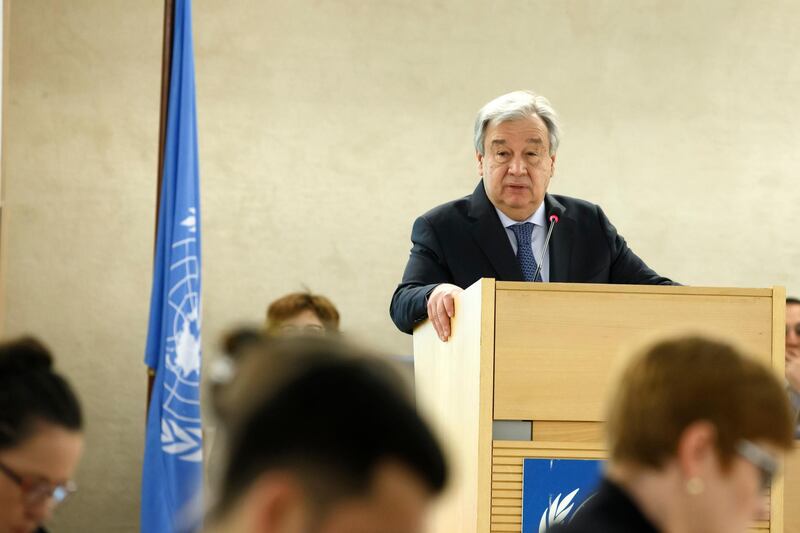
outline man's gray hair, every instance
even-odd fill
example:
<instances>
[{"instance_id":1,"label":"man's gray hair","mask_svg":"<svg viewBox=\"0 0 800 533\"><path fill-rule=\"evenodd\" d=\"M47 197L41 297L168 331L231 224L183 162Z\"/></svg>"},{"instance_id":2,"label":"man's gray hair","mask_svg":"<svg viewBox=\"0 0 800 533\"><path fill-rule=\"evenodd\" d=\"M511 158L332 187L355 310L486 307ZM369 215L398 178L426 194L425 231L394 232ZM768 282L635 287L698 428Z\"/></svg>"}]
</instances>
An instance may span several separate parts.
<instances>
[{"instance_id":1,"label":"man's gray hair","mask_svg":"<svg viewBox=\"0 0 800 533\"><path fill-rule=\"evenodd\" d=\"M559 145L561 132L557 114L547 99L530 91L515 91L510 93L497 97L482 107L478 113L475 124L474 136L475 148L479 154L485 155L484 145L485 133L488 125L496 125L504 122L528 118L533 115L540 117L547 127L550 147L549 152L551 156L555 155Z\"/></svg>"}]
</instances>

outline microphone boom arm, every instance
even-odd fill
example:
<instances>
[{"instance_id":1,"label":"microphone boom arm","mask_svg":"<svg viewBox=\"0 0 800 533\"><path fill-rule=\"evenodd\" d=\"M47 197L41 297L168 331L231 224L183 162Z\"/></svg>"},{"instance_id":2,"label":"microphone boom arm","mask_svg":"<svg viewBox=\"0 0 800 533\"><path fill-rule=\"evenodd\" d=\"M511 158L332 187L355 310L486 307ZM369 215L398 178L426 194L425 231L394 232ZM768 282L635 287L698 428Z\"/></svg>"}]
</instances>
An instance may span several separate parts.
<instances>
[{"instance_id":1,"label":"microphone boom arm","mask_svg":"<svg viewBox=\"0 0 800 533\"><path fill-rule=\"evenodd\" d=\"M548 230L544 244L541 251L540 258L533 279L535 282L540 273L543 266L544 255L548 248L549 241L551 237L554 228L559 219L557 215L553 214L549 218L550 222L551 222Z\"/></svg>"}]
</instances>

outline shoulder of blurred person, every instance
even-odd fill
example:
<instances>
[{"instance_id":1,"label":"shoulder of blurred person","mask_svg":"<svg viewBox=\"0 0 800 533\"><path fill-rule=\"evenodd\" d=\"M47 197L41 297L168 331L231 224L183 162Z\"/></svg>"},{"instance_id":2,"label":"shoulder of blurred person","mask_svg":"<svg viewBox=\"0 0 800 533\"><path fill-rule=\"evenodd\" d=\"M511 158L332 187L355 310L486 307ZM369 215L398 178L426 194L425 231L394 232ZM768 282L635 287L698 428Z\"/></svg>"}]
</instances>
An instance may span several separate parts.
<instances>
[{"instance_id":1,"label":"shoulder of blurred person","mask_svg":"<svg viewBox=\"0 0 800 533\"><path fill-rule=\"evenodd\" d=\"M644 515L627 493L621 488L607 479L602 481L596 492L576 512L568 524L559 524L548 529L548 533L657 533L657 529Z\"/></svg>"}]
</instances>

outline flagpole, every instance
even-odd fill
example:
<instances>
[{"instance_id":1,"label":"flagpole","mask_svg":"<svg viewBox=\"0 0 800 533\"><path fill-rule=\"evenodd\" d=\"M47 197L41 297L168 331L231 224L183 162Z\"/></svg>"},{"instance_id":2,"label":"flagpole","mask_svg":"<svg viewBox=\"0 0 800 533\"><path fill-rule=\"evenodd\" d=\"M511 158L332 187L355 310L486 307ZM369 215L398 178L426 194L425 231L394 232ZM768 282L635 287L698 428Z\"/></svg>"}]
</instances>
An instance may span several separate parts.
<instances>
[{"instance_id":1,"label":"flagpole","mask_svg":"<svg viewBox=\"0 0 800 533\"><path fill-rule=\"evenodd\" d=\"M154 233L154 264L155 262L155 248L157 244L157 236L160 211L160 200L163 181L163 172L168 104L169 90L171 71L174 12L175 7L174 0L164 0L164 18L162 52L161 89L160 104L159 136L158 157L156 210ZM149 409L155 375L154 369L147 367L147 384L146 417Z\"/></svg>"}]
</instances>

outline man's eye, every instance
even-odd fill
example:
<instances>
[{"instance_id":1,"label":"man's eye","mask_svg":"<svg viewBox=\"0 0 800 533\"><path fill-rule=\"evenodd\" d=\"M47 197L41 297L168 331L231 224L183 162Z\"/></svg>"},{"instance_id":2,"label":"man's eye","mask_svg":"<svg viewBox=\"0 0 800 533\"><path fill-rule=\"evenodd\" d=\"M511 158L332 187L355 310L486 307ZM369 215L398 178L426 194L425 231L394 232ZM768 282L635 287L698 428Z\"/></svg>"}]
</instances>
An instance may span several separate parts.
<instances>
[{"instance_id":1,"label":"man's eye","mask_svg":"<svg viewBox=\"0 0 800 533\"><path fill-rule=\"evenodd\" d=\"M505 151L499 151L501 152L497 152L496 155L497 157L502 158L508 157L509 153Z\"/></svg>"}]
</instances>

